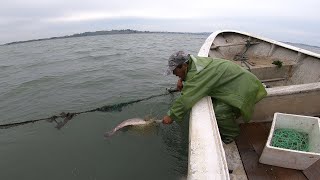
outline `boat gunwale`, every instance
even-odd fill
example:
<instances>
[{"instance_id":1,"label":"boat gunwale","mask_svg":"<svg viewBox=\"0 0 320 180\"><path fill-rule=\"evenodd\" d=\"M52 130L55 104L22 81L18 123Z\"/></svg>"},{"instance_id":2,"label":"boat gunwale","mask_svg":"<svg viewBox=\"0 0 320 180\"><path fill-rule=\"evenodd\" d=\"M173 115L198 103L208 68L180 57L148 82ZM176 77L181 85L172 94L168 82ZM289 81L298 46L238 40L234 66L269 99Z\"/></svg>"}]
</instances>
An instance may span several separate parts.
<instances>
[{"instance_id":1,"label":"boat gunwale","mask_svg":"<svg viewBox=\"0 0 320 180\"><path fill-rule=\"evenodd\" d=\"M205 42L202 46L199 51L198 56L207 57L208 57L213 42L218 35L222 33L235 33L246 36L251 37L271 43L275 44L281 47L286 48L290 50L300 52L315 58L320 61L320 54L315 53L301 48L294 47L294 46L283 43L273 40L255 35L252 35L248 33L234 30L220 30L214 32L207 38ZM268 95L269 97L274 96L278 96L292 94L297 94L307 92L317 91L320 90L320 82L313 82L315 83L310 83L291 85L278 86L269 88L267 88Z\"/></svg>"},{"instance_id":2,"label":"boat gunwale","mask_svg":"<svg viewBox=\"0 0 320 180\"><path fill-rule=\"evenodd\" d=\"M256 35L245 32L241 32L236 30L221 30L213 32L208 38L207 38L205 42L202 46L198 54L200 56L208 57L209 52L212 44L215 39L219 34L226 33L234 33L251 37L273 44L275 44L281 47L291 50L303 53L303 54L311 56L320 59L320 54L314 52L301 48L296 47L285 43L270 39Z\"/></svg>"},{"instance_id":3,"label":"boat gunwale","mask_svg":"<svg viewBox=\"0 0 320 180\"><path fill-rule=\"evenodd\" d=\"M279 86L271 88L267 88L268 97L286 95L293 94L297 94L309 92L320 91L320 82L315 82L317 83L299 84L295 85Z\"/></svg>"}]
</instances>

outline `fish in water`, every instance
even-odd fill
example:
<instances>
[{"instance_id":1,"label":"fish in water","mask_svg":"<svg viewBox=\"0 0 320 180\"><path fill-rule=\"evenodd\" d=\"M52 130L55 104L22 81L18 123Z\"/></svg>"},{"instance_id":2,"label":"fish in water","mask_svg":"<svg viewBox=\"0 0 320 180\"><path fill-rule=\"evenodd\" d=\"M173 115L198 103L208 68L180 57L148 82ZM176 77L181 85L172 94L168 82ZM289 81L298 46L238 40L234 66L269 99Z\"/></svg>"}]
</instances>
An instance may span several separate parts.
<instances>
[{"instance_id":1,"label":"fish in water","mask_svg":"<svg viewBox=\"0 0 320 180\"><path fill-rule=\"evenodd\" d=\"M112 130L108 132L107 131L104 135L105 137L109 137L113 135L116 132L121 129L125 127L132 126L145 126L153 124L158 124L162 122L162 120L157 120L151 119L147 120L139 118L131 118L133 119L128 119L122 122L118 125Z\"/></svg>"}]
</instances>

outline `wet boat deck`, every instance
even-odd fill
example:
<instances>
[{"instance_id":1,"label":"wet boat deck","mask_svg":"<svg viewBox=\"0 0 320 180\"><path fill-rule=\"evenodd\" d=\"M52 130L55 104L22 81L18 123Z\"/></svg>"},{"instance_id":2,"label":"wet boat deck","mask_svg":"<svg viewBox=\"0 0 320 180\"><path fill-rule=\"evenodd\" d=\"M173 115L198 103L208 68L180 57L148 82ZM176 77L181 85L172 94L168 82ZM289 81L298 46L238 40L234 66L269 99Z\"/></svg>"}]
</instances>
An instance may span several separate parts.
<instances>
[{"instance_id":1,"label":"wet boat deck","mask_svg":"<svg viewBox=\"0 0 320 180\"><path fill-rule=\"evenodd\" d=\"M320 175L320 160L318 161L307 169L303 171L291 169L284 168L275 166L267 165L259 163L259 159L264 147L267 140L271 125L271 122L266 122L262 123L254 123L242 124L240 125L241 133L236 140L237 147L248 179L295 179L299 180L310 179L312 180L319 179Z\"/></svg>"}]
</instances>

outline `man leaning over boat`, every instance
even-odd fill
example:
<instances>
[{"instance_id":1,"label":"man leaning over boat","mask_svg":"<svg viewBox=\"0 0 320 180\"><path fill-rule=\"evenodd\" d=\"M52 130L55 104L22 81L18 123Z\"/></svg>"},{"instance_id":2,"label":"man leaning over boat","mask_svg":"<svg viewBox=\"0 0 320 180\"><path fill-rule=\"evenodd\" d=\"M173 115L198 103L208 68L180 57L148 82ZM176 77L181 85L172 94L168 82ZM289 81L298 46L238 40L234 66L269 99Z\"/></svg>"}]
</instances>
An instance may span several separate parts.
<instances>
[{"instance_id":1,"label":"man leaning over boat","mask_svg":"<svg viewBox=\"0 0 320 180\"><path fill-rule=\"evenodd\" d=\"M200 57L187 54L182 51L178 51L170 56L168 63L168 67L165 73L166 75L173 74L179 77L177 84L177 88L181 91L181 96L177 98L171 107L166 116L163 117L163 124L170 124L174 121L181 121L186 113L201 99L207 96L211 96L219 130L223 142L227 144L232 142L240 133L240 129L238 125L235 121L241 115L245 122L249 122L253 113L254 107L255 104L267 95L265 88L256 76L232 62L227 60L207 57Z\"/></svg>"}]
</instances>

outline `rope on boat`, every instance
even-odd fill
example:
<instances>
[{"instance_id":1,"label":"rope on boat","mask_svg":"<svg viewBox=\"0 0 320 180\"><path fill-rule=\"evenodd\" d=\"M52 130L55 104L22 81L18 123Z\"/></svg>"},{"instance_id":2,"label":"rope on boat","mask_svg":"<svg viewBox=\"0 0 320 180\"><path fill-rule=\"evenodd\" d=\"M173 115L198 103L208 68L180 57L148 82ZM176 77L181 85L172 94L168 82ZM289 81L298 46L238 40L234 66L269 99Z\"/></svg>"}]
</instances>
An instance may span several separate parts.
<instances>
[{"instance_id":1,"label":"rope on boat","mask_svg":"<svg viewBox=\"0 0 320 180\"><path fill-rule=\"evenodd\" d=\"M5 129L13 127L37 122L47 120L45 121L51 122L55 122L56 124L55 128L60 129L71 120L74 116L85 113L100 111L101 112L107 112L122 111L122 108L126 107L126 106L157 97L164 96L171 94L178 91L177 89L167 89L167 92L162 94L154 95L144 98L130 101L111 105L107 105L97 108L90 110L79 112L69 112L67 113L63 112L58 115L56 115L46 118L36 119L19 122L16 122L4 124L0 124L0 129ZM57 121L57 118L63 118L63 121Z\"/></svg>"},{"instance_id":2,"label":"rope on boat","mask_svg":"<svg viewBox=\"0 0 320 180\"><path fill-rule=\"evenodd\" d=\"M309 152L309 137L308 133L302 132L292 129L280 128L282 129L276 129L274 132L271 144L272 146L282 148L294 150Z\"/></svg>"}]
</instances>

